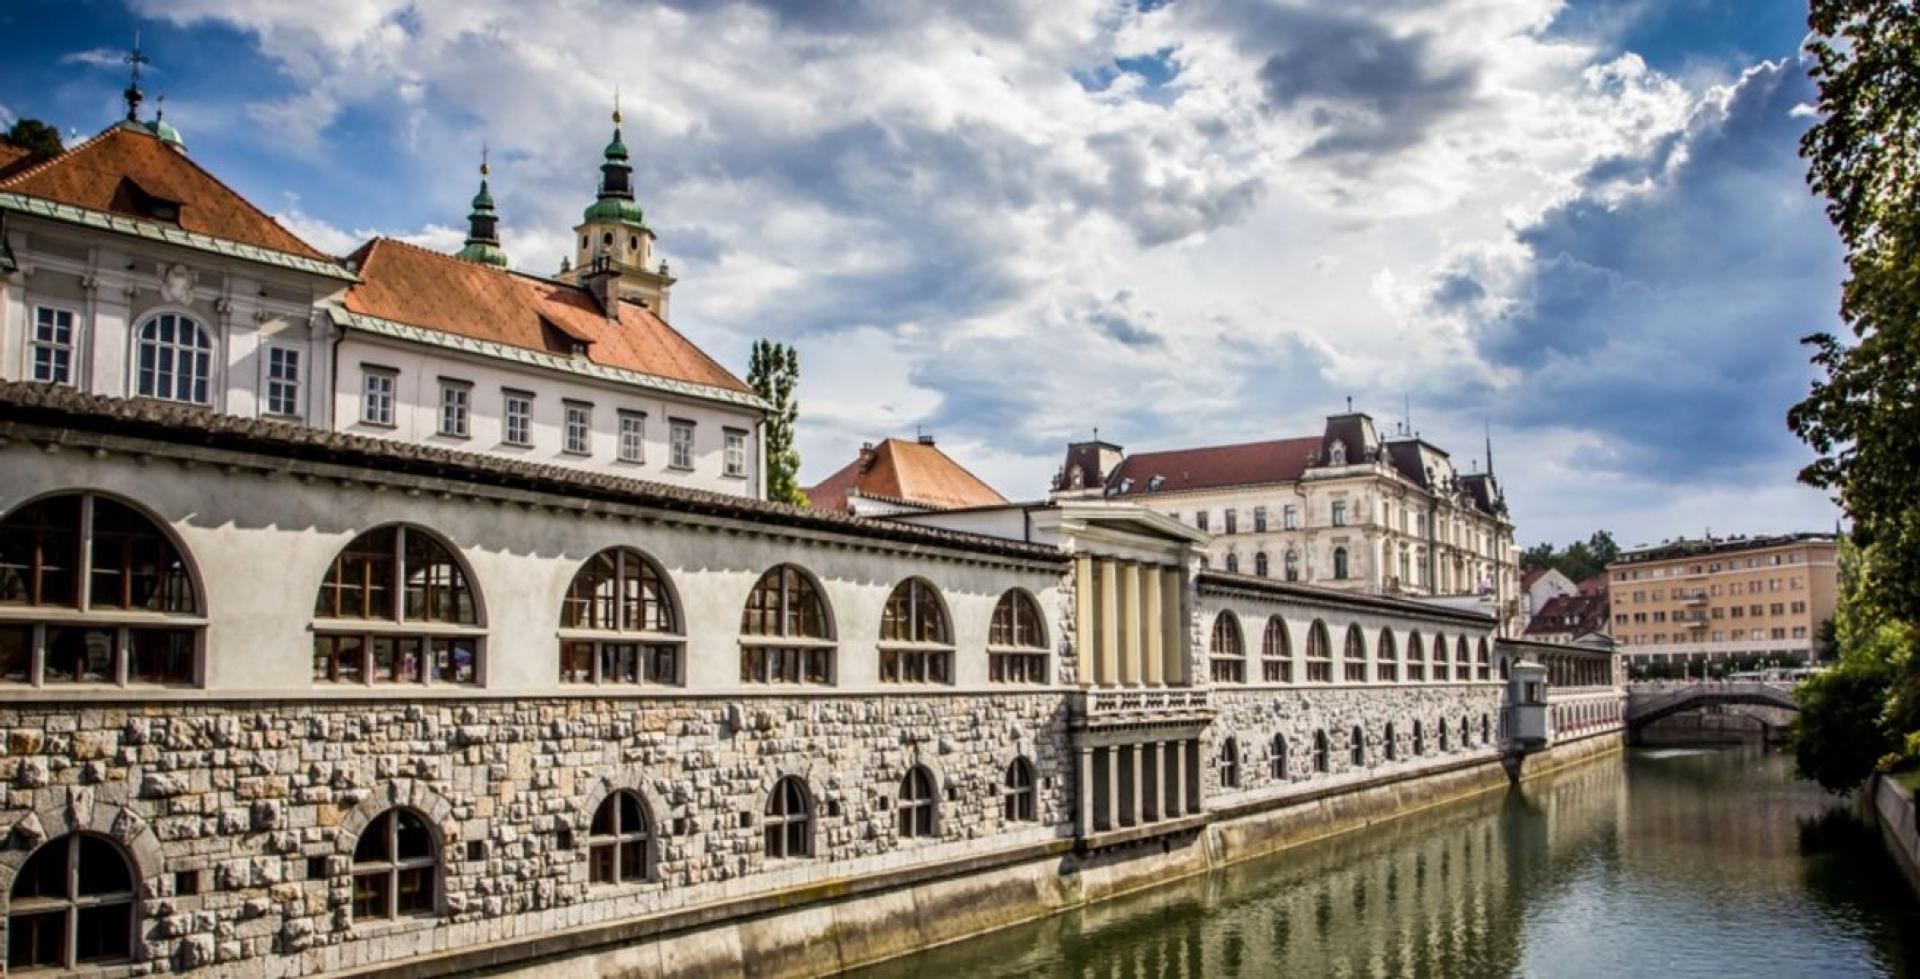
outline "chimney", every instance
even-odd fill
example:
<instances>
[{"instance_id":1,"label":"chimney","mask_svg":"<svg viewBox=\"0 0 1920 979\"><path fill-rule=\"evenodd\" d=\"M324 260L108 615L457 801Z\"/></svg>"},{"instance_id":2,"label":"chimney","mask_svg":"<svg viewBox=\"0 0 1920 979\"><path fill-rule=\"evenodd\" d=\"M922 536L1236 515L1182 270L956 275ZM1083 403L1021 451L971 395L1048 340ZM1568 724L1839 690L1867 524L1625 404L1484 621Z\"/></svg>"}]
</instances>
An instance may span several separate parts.
<instances>
[{"instance_id":1,"label":"chimney","mask_svg":"<svg viewBox=\"0 0 1920 979\"><path fill-rule=\"evenodd\" d=\"M608 256L599 254L577 279L595 298L600 305L606 318L610 321L617 322L620 316L618 287L620 274Z\"/></svg>"},{"instance_id":2,"label":"chimney","mask_svg":"<svg viewBox=\"0 0 1920 979\"><path fill-rule=\"evenodd\" d=\"M877 459L874 443L870 442L864 442L861 447L858 458L859 469L863 472L869 470Z\"/></svg>"}]
</instances>

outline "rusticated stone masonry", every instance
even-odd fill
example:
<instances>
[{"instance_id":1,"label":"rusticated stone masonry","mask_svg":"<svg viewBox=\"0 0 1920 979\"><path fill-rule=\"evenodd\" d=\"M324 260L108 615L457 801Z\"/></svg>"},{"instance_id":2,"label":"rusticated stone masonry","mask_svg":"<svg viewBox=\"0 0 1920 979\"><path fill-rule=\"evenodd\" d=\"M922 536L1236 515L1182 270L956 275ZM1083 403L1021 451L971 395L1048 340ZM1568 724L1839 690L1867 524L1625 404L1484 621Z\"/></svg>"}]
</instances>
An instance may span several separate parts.
<instances>
[{"instance_id":1,"label":"rusticated stone masonry","mask_svg":"<svg viewBox=\"0 0 1920 979\"><path fill-rule=\"evenodd\" d=\"M0 863L6 885L36 843L76 828L121 841L144 878L137 973L202 968L255 976L311 973L606 921L842 874L897 867L1071 832L1065 700L1054 695L990 695L717 699L553 699L407 703L373 701L61 708L0 707L8 834ZM357 924L352 917L352 853L361 828L394 804L424 814L440 838L443 916ZM651 811L657 872L650 882L617 886L588 884L588 828L595 806L619 788L639 792ZM816 803L815 859L766 859L759 818L774 782L783 775L805 776ZM893 804L902 778L916 762L933 771L941 797L936 839L897 840ZM1002 819L1002 775L1015 756L1029 757L1039 776L1036 823L1010 825Z\"/></svg>"}]
</instances>

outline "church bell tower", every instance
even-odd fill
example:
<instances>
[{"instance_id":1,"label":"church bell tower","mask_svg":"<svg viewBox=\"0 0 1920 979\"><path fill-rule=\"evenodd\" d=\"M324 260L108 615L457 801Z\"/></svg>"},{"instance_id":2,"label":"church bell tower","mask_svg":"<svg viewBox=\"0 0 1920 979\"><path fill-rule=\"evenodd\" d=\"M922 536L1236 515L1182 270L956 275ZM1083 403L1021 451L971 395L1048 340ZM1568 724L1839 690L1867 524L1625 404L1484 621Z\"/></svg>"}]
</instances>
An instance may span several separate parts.
<instances>
[{"instance_id":1,"label":"church bell tower","mask_svg":"<svg viewBox=\"0 0 1920 979\"><path fill-rule=\"evenodd\" d=\"M575 227L576 250L572 267L562 273L561 278L583 285L605 277L606 283L593 282L596 293L639 301L663 319L667 318L672 279L665 264L653 258L655 235L646 225L643 211L635 199L629 153L621 135L622 116L616 96L613 135L605 149L596 200L586 208L581 223Z\"/></svg>"}]
</instances>

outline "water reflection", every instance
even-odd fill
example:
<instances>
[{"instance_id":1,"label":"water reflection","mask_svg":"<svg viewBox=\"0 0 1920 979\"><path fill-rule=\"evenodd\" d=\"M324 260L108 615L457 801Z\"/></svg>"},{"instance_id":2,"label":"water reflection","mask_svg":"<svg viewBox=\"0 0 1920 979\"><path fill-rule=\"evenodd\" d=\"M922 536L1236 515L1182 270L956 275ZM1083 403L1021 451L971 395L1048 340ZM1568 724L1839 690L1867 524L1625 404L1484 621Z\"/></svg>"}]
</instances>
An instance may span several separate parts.
<instances>
[{"instance_id":1,"label":"water reflection","mask_svg":"<svg viewBox=\"0 0 1920 979\"><path fill-rule=\"evenodd\" d=\"M1813 787L1791 780L1784 758L1750 748L1634 752L1625 759L1587 765L1512 791L1412 815L1392 823L870 969L861 976L1078 977L1085 979L1184 979L1283 976L1901 976L1920 963L1920 909L1870 827Z\"/></svg>"}]
</instances>

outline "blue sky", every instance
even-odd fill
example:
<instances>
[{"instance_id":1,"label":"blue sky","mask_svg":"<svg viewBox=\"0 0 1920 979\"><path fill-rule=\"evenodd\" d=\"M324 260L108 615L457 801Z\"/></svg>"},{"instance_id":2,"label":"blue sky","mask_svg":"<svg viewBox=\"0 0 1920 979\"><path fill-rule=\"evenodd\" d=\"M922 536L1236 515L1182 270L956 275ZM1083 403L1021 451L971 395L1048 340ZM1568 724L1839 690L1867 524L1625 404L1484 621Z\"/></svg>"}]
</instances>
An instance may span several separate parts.
<instances>
[{"instance_id":1,"label":"blue sky","mask_svg":"<svg viewBox=\"0 0 1920 979\"><path fill-rule=\"evenodd\" d=\"M1782 420L1812 376L1797 337L1834 326L1841 256L1794 152L1812 91L1797 60L1805 6L1776 0L1221 0L786 4L569 0L557 7L496 0L17 0L0 7L0 116L35 116L85 136L116 118L126 70L115 61L137 28L153 64L146 80L203 164L319 246L343 252L373 233L455 248L482 143L491 145L506 248L522 269L552 271L592 190L614 87L623 90L642 203L676 272L675 324L737 369L754 337L785 338L801 349L804 478L823 477L865 440L927 428L956 456L1013 497L1042 495L1066 440L1092 432L1139 449L1310 433L1348 398L1392 428L1411 404L1411 426L1474 468L1489 424L1522 541L1566 541L1605 526L1625 540L1831 527L1834 508L1792 478L1808 457Z\"/></svg>"}]
</instances>

